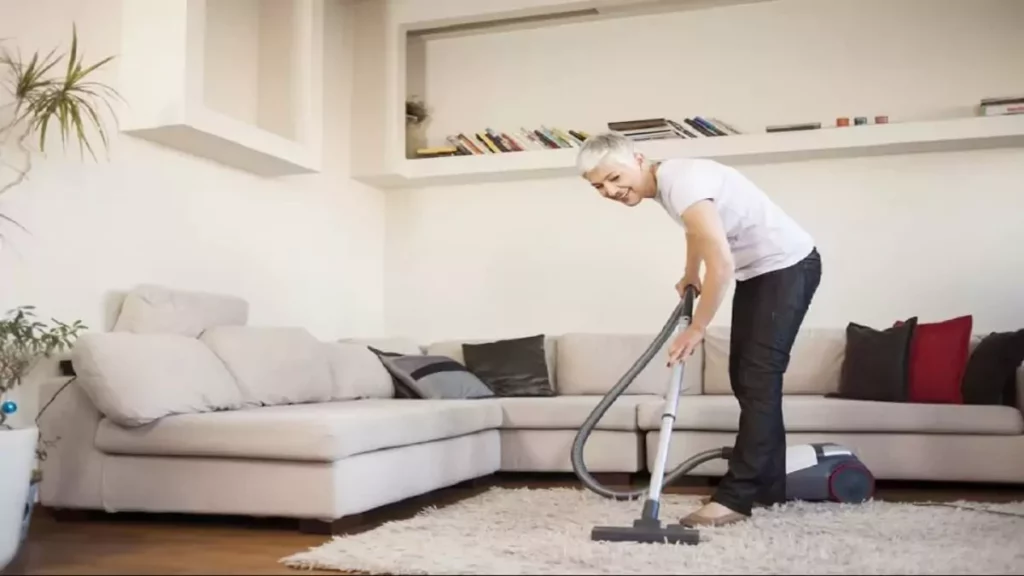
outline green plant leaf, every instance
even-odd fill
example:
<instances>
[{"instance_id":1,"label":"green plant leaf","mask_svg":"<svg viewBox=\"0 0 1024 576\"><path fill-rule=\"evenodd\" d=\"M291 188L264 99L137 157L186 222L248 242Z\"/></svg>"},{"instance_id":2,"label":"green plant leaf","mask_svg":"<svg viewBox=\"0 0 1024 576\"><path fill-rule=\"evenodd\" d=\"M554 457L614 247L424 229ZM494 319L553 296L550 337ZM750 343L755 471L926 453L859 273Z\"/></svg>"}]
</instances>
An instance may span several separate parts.
<instances>
[{"instance_id":1,"label":"green plant leaf","mask_svg":"<svg viewBox=\"0 0 1024 576\"><path fill-rule=\"evenodd\" d=\"M97 104L102 102L116 123L116 114L110 100L123 100L115 89L105 84L92 80L92 75L112 61L115 56L108 56L90 64L85 63L79 45L77 25L73 24L70 53L58 53L55 49L42 58L37 51L26 63L20 56L5 52L0 57L0 63L8 68L14 78L12 83L15 100L17 122L28 121L30 129L38 132L39 149L44 152L52 121L56 123L64 148L73 140L79 144L82 154L87 152L96 160L96 151L88 133L89 127L94 128L104 148L108 148L110 142ZM62 77L47 77L65 58L67 62Z\"/></svg>"}]
</instances>

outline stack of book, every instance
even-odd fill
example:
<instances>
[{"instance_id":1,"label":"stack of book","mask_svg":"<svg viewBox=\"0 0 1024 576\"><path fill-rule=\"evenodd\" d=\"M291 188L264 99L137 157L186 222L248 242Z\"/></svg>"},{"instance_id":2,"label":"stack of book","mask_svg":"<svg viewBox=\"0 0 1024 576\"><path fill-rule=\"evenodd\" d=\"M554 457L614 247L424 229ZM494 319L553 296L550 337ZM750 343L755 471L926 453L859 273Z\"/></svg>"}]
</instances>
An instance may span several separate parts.
<instances>
[{"instance_id":1,"label":"stack of book","mask_svg":"<svg viewBox=\"0 0 1024 576\"><path fill-rule=\"evenodd\" d=\"M983 116L989 116L1008 115L1024 113L1024 95L1017 96L989 98L981 100L979 107L979 113Z\"/></svg>"},{"instance_id":2,"label":"stack of book","mask_svg":"<svg viewBox=\"0 0 1024 576\"><path fill-rule=\"evenodd\" d=\"M680 123L668 118L657 118L611 122L607 123L609 130L619 133L634 141L652 140L670 138L696 138L726 136L740 133L739 131L718 119L696 116L685 119Z\"/></svg>"},{"instance_id":3,"label":"stack of book","mask_svg":"<svg viewBox=\"0 0 1024 576\"><path fill-rule=\"evenodd\" d=\"M530 130L525 128L509 131L498 131L490 128L474 133L460 133L445 137L448 145L417 149L417 158L432 158L448 156L483 155L525 151L570 148L578 148L590 136L585 132L571 129L565 130L555 127L542 126L538 129Z\"/></svg>"}]
</instances>

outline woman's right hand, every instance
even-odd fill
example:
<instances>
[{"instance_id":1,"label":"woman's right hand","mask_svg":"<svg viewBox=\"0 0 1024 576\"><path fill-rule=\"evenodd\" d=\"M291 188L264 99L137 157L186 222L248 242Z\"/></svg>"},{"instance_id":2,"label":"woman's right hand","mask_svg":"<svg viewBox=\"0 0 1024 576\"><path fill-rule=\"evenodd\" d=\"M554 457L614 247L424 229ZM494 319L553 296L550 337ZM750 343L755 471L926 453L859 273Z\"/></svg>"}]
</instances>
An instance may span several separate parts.
<instances>
[{"instance_id":1,"label":"woman's right hand","mask_svg":"<svg viewBox=\"0 0 1024 576\"><path fill-rule=\"evenodd\" d=\"M693 286L696 292L696 296L700 295L702 286L699 276L684 276L676 285L675 287L680 298L685 298L685 288L688 286Z\"/></svg>"}]
</instances>

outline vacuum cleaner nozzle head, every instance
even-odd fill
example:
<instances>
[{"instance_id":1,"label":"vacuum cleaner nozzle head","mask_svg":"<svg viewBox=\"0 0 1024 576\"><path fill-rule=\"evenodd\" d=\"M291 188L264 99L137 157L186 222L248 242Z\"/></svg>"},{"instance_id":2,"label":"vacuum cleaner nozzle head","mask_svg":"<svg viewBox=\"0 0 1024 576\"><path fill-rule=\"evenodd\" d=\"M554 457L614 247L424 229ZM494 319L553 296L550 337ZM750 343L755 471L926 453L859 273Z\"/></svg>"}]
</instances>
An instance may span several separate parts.
<instances>
[{"instance_id":1,"label":"vacuum cleaner nozzle head","mask_svg":"<svg viewBox=\"0 0 1024 576\"><path fill-rule=\"evenodd\" d=\"M660 524L651 524L638 522L634 526L626 527L600 526L592 528L591 539L595 541L648 543L665 544L681 544L694 545L700 542L698 530L680 525L661 526Z\"/></svg>"}]
</instances>

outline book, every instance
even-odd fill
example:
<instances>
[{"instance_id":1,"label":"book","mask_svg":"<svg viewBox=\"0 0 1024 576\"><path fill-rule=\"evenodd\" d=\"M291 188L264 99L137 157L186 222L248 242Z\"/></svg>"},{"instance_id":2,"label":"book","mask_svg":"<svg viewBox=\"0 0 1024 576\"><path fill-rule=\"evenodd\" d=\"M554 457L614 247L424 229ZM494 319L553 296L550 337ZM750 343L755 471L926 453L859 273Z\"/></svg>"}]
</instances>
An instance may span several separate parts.
<instances>
[{"instance_id":1,"label":"book","mask_svg":"<svg viewBox=\"0 0 1024 576\"><path fill-rule=\"evenodd\" d=\"M1010 97L1005 97L987 98L980 101L979 108L980 115L989 116L1008 115L1024 113L1024 96L1012 96Z\"/></svg>"},{"instance_id":2,"label":"book","mask_svg":"<svg viewBox=\"0 0 1024 576\"><path fill-rule=\"evenodd\" d=\"M637 141L667 138L691 138L716 137L740 134L735 128L725 125L718 119L701 116L693 116L682 119L681 123L669 118L648 118L644 119L609 122L607 126L609 130L623 135L632 140Z\"/></svg>"}]
</instances>

